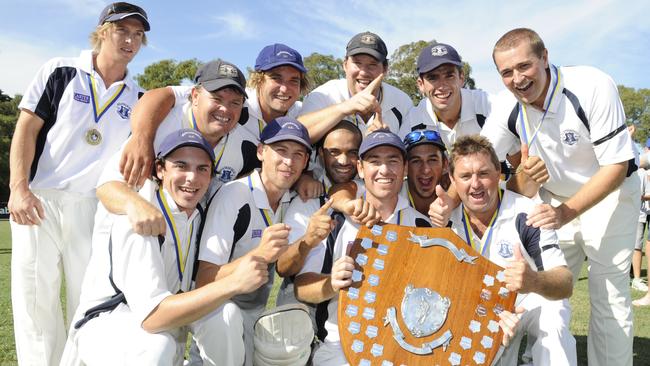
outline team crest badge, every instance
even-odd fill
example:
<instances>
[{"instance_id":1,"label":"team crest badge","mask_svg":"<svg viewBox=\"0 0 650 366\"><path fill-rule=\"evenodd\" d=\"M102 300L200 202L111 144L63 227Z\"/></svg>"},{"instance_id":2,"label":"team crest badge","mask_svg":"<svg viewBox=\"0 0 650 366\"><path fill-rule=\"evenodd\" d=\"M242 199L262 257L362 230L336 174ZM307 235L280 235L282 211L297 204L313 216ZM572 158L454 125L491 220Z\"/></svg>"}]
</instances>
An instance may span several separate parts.
<instances>
[{"instance_id":1,"label":"team crest badge","mask_svg":"<svg viewBox=\"0 0 650 366\"><path fill-rule=\"evenodd\" d=\"M376 44L376 37L372 35L368 34L364 35L363 34L360 38L360 42L362 43L371 45L372 44Z\"/></svg>"},{"instance_id":2,"label":"team crest badge","mask_svg":"<svg viewBox=\"0 0 650 366\"><path fill-rule=\"evenodd\" d=\"M433 56L440 57L446 55L448 52L446 47L441 45L437 45L437 46L432 47L431 51L431 55Z\"/></svg>"},{"instance_id":3,"label":"team crest badge","mask_svg":"<svg viewBox=\"0 0 650 366\"><path fill-rule=\"evenodd\" d=\"M131 111L131 107L124 103L121 102L117 104L117 106L116 111L121 118L126 119L130 118Z\"/></svg>"},{"instance_id":4,"label":"team crest badge","mask_svg":"<svg viewBox=\"0 0 650 366\"><path fill-rule=\"evenodd\" d=\"M513 310L516 294L504 288L505 275L503 269L480 255L449 229L416 228L388 224L375 226L371 229L362 226L348 253L356 263L352 274L352 285L339 293L338 314L338 325L343 351L350 365L390 365L449 364L458 366L467 364L490 365L497 354L502 333L498 324L500 311Z\"/></svg>"},{"instance_id":5,"label":"team crest badge","mask_svg":"<svg viewBox=\"0 0 650 366\"><path fill-rule=\"evenodd\" d=\"M251 234L251 238L261 238L263 230L259 229L253 229Z\"/></svg>"},{"instance_id":6,"label":"team crest badge","mask_svg":"<svg viewBox=\"0 0 650 366\"><path fill-rule=\"evenodd\" d=\"M219 74L226 77L235 78L239 75L237 71L233 66L224 64L219 67Z\"/></svg>"},{"instance_id":7,"label":"team crest badge","mask_svg":"<svg viewBox=\"0 0 650 366\"><path fill-rule=\"evenodd\" d=\"M498 253L501 257L505 258L509 258L513 256L513 250L512 246L509 242L505 241L502 241L497 245L499 249Z\"/></svg>"},{"instance_id":8,"label":"team crest badge","mask_svg":"<svg viewBox=\"0 0 650 366\"><path fill-rule=\"evenodd\" d=\"M221 182L226 183L230 181L234 178L235 174L235 172L233 168L229 167L223 167L219 173L218 172L219 179Z\"/></svg>"},{"instance_id":9,"label":"team crest badge","mask_svg":"<svg viewBox=\"0 0 650 366\"><path fill-rule=\"evenodd\" d=\"M579 136L577 132L572 130L566 130L562 132L562 136L561 138L563 143L570 146L574 145L578 142L579 138Z\"/></svg>"}]
</instances>

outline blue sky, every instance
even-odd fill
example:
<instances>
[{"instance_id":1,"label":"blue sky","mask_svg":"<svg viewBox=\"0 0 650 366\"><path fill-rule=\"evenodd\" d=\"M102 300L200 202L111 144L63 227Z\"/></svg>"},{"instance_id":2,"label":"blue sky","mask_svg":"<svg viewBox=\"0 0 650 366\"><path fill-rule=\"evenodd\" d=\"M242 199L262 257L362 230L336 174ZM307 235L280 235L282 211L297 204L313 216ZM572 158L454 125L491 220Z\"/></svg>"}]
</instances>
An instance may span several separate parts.
<instances>
[{"instance_id":1,"label":"blue sky","mask_svg":"<svg viewBox=\"0 0 650 366\"><path fill-rule=\"evenodd\" d=\"M130 66L132 74L142 73L145 66L162 59L183 60L193 58L206 61L219 57L235 63L242 69L253 65L256 55L263 46L277 42L286 43L306 56L314 52L343 56L347 41L356 33L367 30L377 33L386 41L390 53L403 44L422 39L452 44L473 68L472 75L480 88L495 93L503 88L491 60L491 50L497 38L512 28L523 26L535 29L545 41L552 62L559 65L586 64L596 66L611 75L617 83L636 88L650 88L650 2L646 0L620 1L599 0L589 1L550 0L546 1L378 1L334 1L322 0L284 1L234 1L204 0L183 2L140 0L138 4L148 12L152 28L148 35L150 45L143 48ZM43 62L54 56L75 56L83 49L88 48L88 35L96 24L99 13L109 1L97 0L3 0L0 34L0 88L9 95L22 94L33 76Z\"/></svg>"}]
</instances>

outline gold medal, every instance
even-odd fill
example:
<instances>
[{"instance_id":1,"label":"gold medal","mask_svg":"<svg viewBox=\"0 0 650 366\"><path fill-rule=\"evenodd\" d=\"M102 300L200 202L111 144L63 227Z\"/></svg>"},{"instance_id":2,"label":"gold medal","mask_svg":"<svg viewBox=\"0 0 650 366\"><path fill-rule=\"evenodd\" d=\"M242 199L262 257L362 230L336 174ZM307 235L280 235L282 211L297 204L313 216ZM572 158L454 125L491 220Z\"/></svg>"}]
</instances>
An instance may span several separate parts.
<instances>
[{"instance_id":1,"label":"gold medal","mask_svg":"<svg viewBox=\"0 0 650 366\"><path fill-rule=\"evenodd\" d=\"M102 140L102 138L101 134L98 129L92 128L87 131L85 135L85 141L89 144L95 146L100 144Z\"/></svg>"}]
</instances>

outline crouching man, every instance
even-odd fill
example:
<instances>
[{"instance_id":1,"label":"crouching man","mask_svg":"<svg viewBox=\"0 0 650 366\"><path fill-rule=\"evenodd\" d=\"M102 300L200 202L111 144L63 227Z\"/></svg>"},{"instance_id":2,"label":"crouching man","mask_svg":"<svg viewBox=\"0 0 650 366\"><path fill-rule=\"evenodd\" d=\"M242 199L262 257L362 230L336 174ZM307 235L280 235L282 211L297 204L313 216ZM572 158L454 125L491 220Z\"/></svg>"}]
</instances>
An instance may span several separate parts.
<instances>
[{"instance_id":1,"label":"crouching man","mask_svg":"<svg viewBox=\"0 0 650 366\"><path fill-rule=\"evenodd\" d=\"M242 261L232 273L221 280L190 291L191 277L197 247L195 240L200 221L197 205L210 185L215 155L211 146L197 130L182 129L169 134L160 146L155 165L156 182L148 181L138 193L162 212L167 224L165 236L154 237L135 234L126 215L112 215L106 235L95 236L91 259L82 288L81 302L73 320L74 328L70 334L62 364L75 364L80 361L88 365L105 364L182 365L188 329L193 333L205 365L242 365L244 357L244 341L227 335L242 324L228 324L224 319L231 319L229 305L221 306L226 300L238 294L252 292L268 280L267 265L259 258L251 256Z\"/></svg>"}]
</instances>

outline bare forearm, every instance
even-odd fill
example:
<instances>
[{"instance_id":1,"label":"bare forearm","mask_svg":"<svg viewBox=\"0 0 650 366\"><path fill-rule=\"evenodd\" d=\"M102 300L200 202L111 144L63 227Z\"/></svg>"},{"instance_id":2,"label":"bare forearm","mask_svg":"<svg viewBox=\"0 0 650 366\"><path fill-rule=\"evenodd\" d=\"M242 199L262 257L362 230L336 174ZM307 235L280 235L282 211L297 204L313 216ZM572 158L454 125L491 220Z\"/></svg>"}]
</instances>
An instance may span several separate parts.
<instances>
[{"instance_id":1,"label":"bare forearm","mask_svg":"<svg viewBox=\"0 0 650 366\"><path fill-rule=\"evenodd\" d=\"M298 300L309 303L316 304L331 299L337 294L332 287L331 282L331 278L329 275L310 272L311 273L305 273L296 278L295 285L295 293Z\"/></svg>"},{"instance_id":2,"label":"bare forearm","mask_svg":"<svg viewBox=\"0 0 650 366\"><path fill-rule=\"evenodd\" d=\"M169 296L162 301L149 315L142 323L142 328L151 333L156 333L180 327L191 323L202 318L217 308L229 299L237 294L235 281L225 277L223 281L215 282L210 283L204 286L188 292Z\"/></svg>"},{"instance_id":3,"label":"bare forearm","mask_svg":"<svg viewBox=\"0 0 650 366\"><path fill-rule=\"evenodd\" d=\"M573 284L571 271L565 266L558 267L545 271L537 272L536 286L532 292L538 293L539 294L550 300L556 300L568 298L572 295Z\"/></svg>"},{"instance_id":4,"label":"bare forearm","mask_svg":"<svg viewBox=\"0 0 650 366\"><path fill-rule=\"evenodd\" d=\"M347 115L342 103L335 104L320 110L309 113L299 117L298 120L305 125L308 130L312 143L318 142L324 135L328 131Z\"/></svg>"},{"instance_id":5,"label":"bare forearm","mask_svg":"<svg viewBox=\"0 0 650 366\"><path fill-rule=\"evenodd\" d=\"M227 277L233 273L237 267L239 263L244 257L240 257L232 262L225 264L221 266L209 262L203 261L199 261L199 268L197 273L196 282L196 286L197 288L205 286L209 284L223 279Z\"/></svg>"},{"instance_id":6,"label":"bare forearm","mask_svg":"<svg viewBox=\"0 0 650 366\"><path fill-rule=\"evenodd\" d=\"M159 88L148 91L142 96L134 108L131 118L131 125L134 138L141 138L153 141L156 132L161 123L169 113L175 102L175 98L173 92L170 88Z\"/></svg>"},{"instance_id":7,"label":"bare forearm","mask_svg":"<svg viewBox=\"0 0 650 366\"><path fill-rule=\"evenodd\" d=\"M12 139L10 149L10 179L9 186L12 191L18 189L28 189L29 175L31 167L35 154L36 138L43 124L43 120L31 113L23 110L20 115Z\"/></svg>"},{"instance_id":8,"label":"bare forearm","mask_svg":"<svg viewBox=\"0 0 650 366\"><path fill-rule=\"evenodd\" d=\"M526 175L520 172L514 174L506 183L507 189L515 192L527 197L532 198L538 192L541 185L537 183Z\"/></svg>"},{"instance_id":9,"label":"bare forearm","mask_svg":"<svg viewBox=\"0 0 650 366\"><path fill-rule=\"evenodd\" d=\"M134 209L141 205L151 205L150 203L126 185L126 183L118 181L110 181L97 188L96 193L98 199L110 213L121 215L127 214L130 208Z\"/></svg>"},{"instance_id":10,"label":"bare forearm","mask_svg":"<svg viewBox=\"0 0 650 366\"><path fill-rule=\"evenodd\" d=\"M306 258L312 248L303 237L298 240L288 247L286 251L280 256L277 262L277 272L282 277L292 276L298 273L303 266Z\"/></svg>"}]
</instances>

